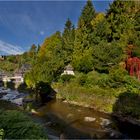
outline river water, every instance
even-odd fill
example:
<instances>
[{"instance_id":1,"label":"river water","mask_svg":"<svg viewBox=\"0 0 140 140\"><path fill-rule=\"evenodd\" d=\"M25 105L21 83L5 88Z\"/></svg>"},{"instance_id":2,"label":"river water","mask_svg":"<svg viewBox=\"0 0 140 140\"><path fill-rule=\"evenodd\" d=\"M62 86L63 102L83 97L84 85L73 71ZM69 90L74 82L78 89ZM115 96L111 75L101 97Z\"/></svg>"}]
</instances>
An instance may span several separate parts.
<instances>
[{"instance_id":1,"label":"river water","mask_svg":"<svg viewBox=\"0 0 140 140\"><path fill-rule=\"evenodd\" d=\"M119 138L123 139L134 138L140 138L140 133L139 135L140 129L140 125L139 127L125 122L119 121L111 115L99 112L89 108L86 108L70 104L65 102L66 101L58 100L52 100L44 105L35 109L31 108L31 117L43 125L46 129L46 131L50 138L72 139L92 139L97 138L101 139L102 138L106 139L113 138ZM13 106L12 108L13 103L18 103L16 102L10 103L10 102L5 103L5 102L1 100L0 103L0 108L16 109L18 109ZM3 95L5 96L9 98L14 96L10 96L10 94L14 95L14 92L9 92L9 96ZM28 103L27 108L29 104L30 106L33 103ZM19 99L19 94L18 97Z\"/></svg>"},{"instance_id":2,"label":"river water","mask_svg":"<svg viewBox=\"0 0 140 140\"><path fill-rule=\"evenodd\" d=\"M59 100L55 100L55 101L48 102L47 104L35 110L35 113L38 117L43 119L44 121L45 119L44 126L49 127L56 131L59 137L63 138L72 139L81 139L104 138L108 139L109 138L130 138L126 135L128 134L121 133L119 129L116 124L117 123L115 119L111 117L111 115L106 114L96 111L92 109L81 107L69 104Z\"/></svg>"}]
</instances>

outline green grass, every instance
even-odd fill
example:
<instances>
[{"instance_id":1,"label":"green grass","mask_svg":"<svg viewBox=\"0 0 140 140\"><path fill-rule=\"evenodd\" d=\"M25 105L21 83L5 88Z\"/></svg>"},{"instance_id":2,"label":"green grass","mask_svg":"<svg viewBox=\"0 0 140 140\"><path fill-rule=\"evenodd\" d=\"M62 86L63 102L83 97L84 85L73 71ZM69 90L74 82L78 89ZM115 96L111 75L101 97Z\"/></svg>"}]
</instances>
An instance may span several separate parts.
<instances>
[{"instance_id":1,"label":"green grass","mask_svg":"<svg viewBox=\"0 0 140 140\"><path fill-rule=\"evenodd\" d=\"M0 129L4 131L4 139L47 139L47 135L45 133L43 129L40 125L33 122L31 118L22 112L21 112L14 110L8 110L6 111L0 111Z\"/></svg>"},{"instance_id":2,"label":"green grass","mask_svg":"<svg viewBox=\"0 0 140 140\"><path fill-rule=\"evenodd\" d=\"M97 86L90 88L88 88L72 84L72 83L66 85L62 85L58 87L58 92L57 97L60 98L66 99L68 101L74 101L79 103L80 104L84 105L88 105L88 106L96 109L102 111L111 113L112 111L113 105L117 99L116 97L118 96L120 91L125 89L118 89L117 91L113 89L103 89Z\"/></svg>"},{"instance_id":3,"label":"green grass","mask_svg":"<svg viewBox=\"0 0 140 140\"><path fill-rule=\"evenodd\" d=\"M60 82L56 83L53 84L53 87L58 90L57 98L60 98L68 100L66 101L76 102L80 105L89 107L94 108L97 110L109 113L118 113L124 116L128 116L139 119L140 117L140 91L139 89L140 85L140 81L133 77L131 77L124 71L118 69L113 71L112 71L108 74L101 74L94 71L87 74L76 74L74 78L68 82L64 83Z\"/></svg>"},{"instance_id":4,"label":"green grass","mask_svg":"<svg viewBox=\"0 0 140 140\"><path fill-rule=\"evenodd\" d=\"M140 119L140 93L134 93L127 91L127 89L123 87L119 88L101 88L97 86L91 87L93 88L88 88L76 85L74 85L71 83L70 83L66 85L57 86L58 91L57 98L60 98L65 99L68 101L72 101L76 102L80 105L84 106L88 106L97 110L109 113L118 113L125 116L130 116L134 118Z\"/></svg>"}]
</instances>

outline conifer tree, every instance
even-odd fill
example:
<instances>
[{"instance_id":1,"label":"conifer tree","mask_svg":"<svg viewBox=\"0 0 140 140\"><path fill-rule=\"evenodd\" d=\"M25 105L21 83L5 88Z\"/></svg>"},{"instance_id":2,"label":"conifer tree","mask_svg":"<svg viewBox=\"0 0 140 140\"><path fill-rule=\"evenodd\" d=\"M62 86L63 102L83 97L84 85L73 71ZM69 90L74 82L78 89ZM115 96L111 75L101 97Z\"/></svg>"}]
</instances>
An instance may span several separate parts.
<instances>
[{"instance_id":1,"label":"conifer tree","mask_svg":"<svg viewBox=\"0 0 140 140\"><path fill-rule=\"evenodd\" d=\"M108 9L106 17L109 24L110 34L107 35L107 38L109 42L114 41L112 40L116 40L116 41L121 39L122 37L123 41L125 40L128 41L131 37L133 34L133 30L134 26L133 21L134 23L133 16L134 18L134 13L132 9L134 8L134 3L133 1L129 1L115 0L110 6L109 11Z\"/></svg>"},{"instance_id":2,"label":"conifer tree","mask_svg":"<svg viewBox=\"0 0 140 140\"><path fill-rule=\"evenodd\" d=\"M93 30L92 27L91 22L92 20L95 16L95 12L92 2L89 0L88 0L82 11L81 15L78 22L78 27L76 32L76 36L75 43L76 47L80 48L78 49L82 49L89 48L90 47L91 39L91 34Z\"/></svg>"},{"instance_id":3,"label":"conifer tree","mask_svg":"<svg viewBox=\"0 0 140 140\"><path fill-rule=\"evenodd\" d=\"M69 18L66 22L63 34L62 33L63 44L63 48L65 52L65 62L66 64L71 62L73 51L74 46L75 34L75 30L74 26L70 20Z\"/></svg>"},{"instance_id":4,"label":"conifer tree","mask_svg":"<svg viewBox=\"0 0 140 140\"><path fill-rule=\"evenodd\" d=\"M90 57L90 61L89 63L91 64L92 62L90 51L88 51L92 46L91 47L92 41L92 35L93 29L91 23L92 20L95 16L95 11L93 6L92 1L88 0L82 11L81 15L78 22L78 27L76 31L75 38L74 47L73 64L73 65L78 71L87 72L91 70L92 69L92 65L87 65L89 66L87 67L86 68L85 63L88 58L89 57ZM86 54L87 53L89 54Z\"/></svg>"}]
</instances>

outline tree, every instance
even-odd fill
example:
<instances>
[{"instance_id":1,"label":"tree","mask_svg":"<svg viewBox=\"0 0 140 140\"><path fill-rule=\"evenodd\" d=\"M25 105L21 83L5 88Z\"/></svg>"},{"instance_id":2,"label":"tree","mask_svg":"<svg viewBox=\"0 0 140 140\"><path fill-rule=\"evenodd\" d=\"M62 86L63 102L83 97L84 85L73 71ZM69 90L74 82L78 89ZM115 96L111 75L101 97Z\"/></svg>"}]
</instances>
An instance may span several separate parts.
<instances>
[{"instance_id":1,"label":"tree","mask_svg":"<svg viewBox=\"0 0 140 140\"><path fill-rule=\"evenodd\" d=\"M73 64L76 70L81 72L88 73L88 72L93 70L93 58L92 54L93 50L91 48L87 50L82 51L84 52L82 53L83 52L78 52L80 53L76 55L78 56L74 58Z\"/></svg>"},{"instance_id":2,"label":"tree","mask_svg":"<svg viewBox=\"0 0 140 140\"><path fill-rule=\"evenodd\" d=\"M109 24L110 33L107 36L108 41L110 42L114 40L118 40L123 39L123 41L127 41L133 36L133 32L134 26L133 26L134 21L133 16L134 18L133 6L134 8L134 2L132 1L127 1L115 0L110 6L109 10L107 12L107 16L106 14L107 21Z\"/></svg>"},{"instance_id":3,"label":"tree","mask_svg":"<svg viewBox=\"0 0 140 140\"><path fill-rule=\"evenodd\" d=\"M37 52L38 53L41 47L38 43Z\"/></svg>"},{"instance_id":4,"label":"tree","mask_svg":"<svg viewBox=\"0 0 140 140\"><path fill-rule=\"evenodd\" d=\"M36 59L35 63L30 71L27 76L27 86L29 82L29 86L30 85L34 88L36 88L36 83L41 82L39 81L50 83L55 80L56 80L58 76L59 76L62 71L62 70L64 67L64 53L62 45L62 38L60 32L57 32L45 40L43 44L40 48L38 54L37 61ZM28 77L29 75L29 79Z\"/></svg>"},{"instance_id":5,"label":"tree","mask_svg":"<svg viewBox=\"0 0 140 140\"><path fill-rule=\"evenodd\" d=\"M104 13L99 13L97 14L96 14L95 18L93 18L91 22L93 30L92 34L91 38L92 36L92 44L93 46L99 44L102 40L107 41L107 35L110 33L109 24L106 19Z\"/></svg>"},{"instance_id":6,"label":"tree","mask_svg":"<svg viewBox=\"0 0 140 140\"><path fill-rule=\"evenodd\" d=\"M65 58L66 56L65 60L66 58L65 62L66 64L71 62L72 58L73 50L74 46L75 34L75 29L73 24L72 26L72 23L69 18L66 22L63 34L62 33L63 44L63 48L65 52Z\"/></svg>"},{"instance_id":7,"label":"tree","mask_svg":"<svg viewBox=\"0 0 140 140\"><path fill-rule=\"evenodd\" d=\"M87 49L92 46L90 46L91 44L91 34L93 30L92 27L91 22L92 20L95 16L95 12L92 2L89 0L88 0L82 11L81 15L78 22L78 27L76 31L75 46L78 49Z\"/></svg>"},{"instance_id":8,"label":"tree","mask_svg":"<svg viewBox=\"0 0 140 140\"><path fill-rule=\"evenodd\" d=\"M37 46L34 44L33 44L30 49L28 53L30 58L35 59L37 52Z\"/></svg>"},{"instance_id":9,"label":"tree","mask_svg":"<svg viewBox=\"0 0 140 140\"><path fill-rule=\"evenodd\" d=\"M110 68L112 68L112 66L116 65L124 59L123 56L123 51L121 47L115 42L110 43L106 42L101 42L99 45L94 47L93 52L93 65L95 69L96 70L102 73L108 73Z\"/></svg>"},{"instance_id":10,"label":"tree","mask_svg":"<svg viewBox=\"0 0 140 140\"><path fill-rule=\"evenodd\" d=\"M135 47L132 52L134 56L140 57L140 7L139 10L136 12L135 17L135 24L134 29L135 27L134 41Z\"/></svg>"},{"instance_id":11,"label":"tree","mask_svg":"<svg viewBox=\"0 0 140 140\"><path fill-rule=\"evenodd\" d=\"M82 68L85 67L85 63L82 62L84 61L80 61L79 61L78 65L80 66L77 66L77 62L76 62L78 58L77 57L81 58L80 60L82 59L82 56L85 55L86 57L86 59L88 59L87 56L91 57L91 56L88 55L90 54L86 54L84 53L89 53L88 49L91 48L92 48L92 36L91 38L93 30L91 23L92 20L95 16L95 11L93 5L91 1L87 1L87 2L83 9L80 17L78 23L78 27L76 31L75 38L74 47L73 62L72 62L74 67L79 71L83 71L83 69L86 69L85 73L86 72L88 72L86 71L90 69L88 68ZM76 68L81 68L79 69Z\"/></svg>"}]
</instances>

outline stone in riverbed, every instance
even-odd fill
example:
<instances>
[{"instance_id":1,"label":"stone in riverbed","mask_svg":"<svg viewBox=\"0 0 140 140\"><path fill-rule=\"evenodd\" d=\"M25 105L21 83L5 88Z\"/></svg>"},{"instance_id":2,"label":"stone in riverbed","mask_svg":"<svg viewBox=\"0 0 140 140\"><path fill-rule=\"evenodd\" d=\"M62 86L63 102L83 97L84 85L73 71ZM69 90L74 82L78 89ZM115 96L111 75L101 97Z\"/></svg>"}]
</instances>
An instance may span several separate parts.
<instances>
[{"instance_id":1,"label":"stone in riverbed","mask_svg":"<svg viewBox=\"0 0 140 140\"><path fill-rule=\"evenodd\" d=\"M22 103L23 98L16 98L18 99L11 100L11 102L16 104L20 106L22 106L23 102Z\"/></svg>"},{"instance_id":2,"label":"stone in riverbed","mask_svg":"<svg viewBox=\"0 0 140 140\"><path fill-rule=\"evenodd\" d=\"M24 98L23 101L24 103L28 103L33 102L33 99Z\"/></svg>"},{"instance_id":3,"label":"stone in riverbed","mask_svg":"<svg viewBox=\"0 0 140 140\"><path fill-rule=\"evenodd\" d=\"M100 125L103 126L107 126L112 123L112 121L108 119L103 118L99 118L101 119L101 121Z\"/></svg>"},{"instance_id":4,"label":"stone in riverbed","mask_svg":"<svg viewBox=\"0 0 140 140\"><path fill-rule=\"evenodd\" d=\"M84 121L88 122L92 122L96 120L96 118L90 117L84 117Z\"/></svg>"},{"instance_id":5,"label":"stone in riverbed","mask_svg":"<svg viewBox=\"0 0 140 140\"><path fill-rule=\"evenodd\" d=\"M67 118L72 118L73 116L73 114L69 113L67 116Z\"/></svg>"}]
</instances>

